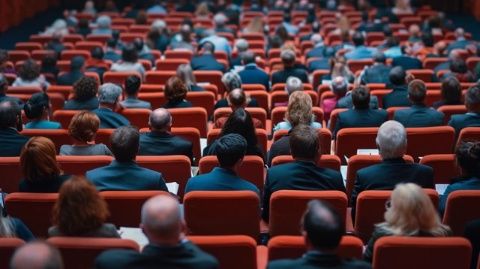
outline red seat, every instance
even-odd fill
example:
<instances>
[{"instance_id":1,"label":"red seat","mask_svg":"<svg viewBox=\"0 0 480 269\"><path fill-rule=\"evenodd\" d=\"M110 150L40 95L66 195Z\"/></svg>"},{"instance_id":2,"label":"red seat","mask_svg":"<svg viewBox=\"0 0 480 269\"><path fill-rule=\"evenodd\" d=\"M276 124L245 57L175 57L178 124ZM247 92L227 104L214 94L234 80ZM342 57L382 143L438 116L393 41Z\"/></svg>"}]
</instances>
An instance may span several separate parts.
<instances>
[{"instance_id":1,"label":"red seat","mask_svg":"<svg viewBox=\"0 0 480 269\"><path fill-rule=\"evenodd\" d=\"M276 103L287 103L289 98L289 96L287 92L283 91L276 91L270 93L271 107L272 105L273 108ZM313 91L311 91L305 90L307 91L303 91L308 94L311 98L313 107L316 107L319 103L319 98L317 92Z\"/></svg>"},{"instance_id":2,"label":"red seat","mask_svg":"<svg viewBox=\"0 0 480 269\"><path fill-rule=\"evenodd\" d=\"M223 75L221 71L203 71L197 70L193 72L197 82L200 83L204 83L209 82L207 83L213 84L217 86L218 92L219 94L223 94L225 91L225 87L221 79Z\"/></svg>"},{"instance_id":3,"label":"red seat","mask_svg":"<svg viewBox=\"0 0 480 269\"><path fill-rule=\"evenodd\" d=\"M103 48L103 44L102 42L94 41L80 41L75 44L75 49L78 50L83 50L90 51L93 49L98 47Z\"/></svg>"},{"instance_id":4,"label":"red seat","mask_svg":"<svg viewBox=\"0 0 480 269\"><path fill-rule=\"evenodd\" d=\"M127 118L132 126L136 126L139 129L144 128L148 128L149 126L149 118L152 111L149 109L144 109L138 108L132 109L134 108L128 108L130 109L125 109L121 110L121 114Z\"/></svg>"},{"instance_id":5,"label":"red seat","mask_svg":"<svg viewBox=\"0 0 480 269\"><path fill-rule=\"evenodd\" d=\"M168 79L176 75L176 72L174 71L147 71L145 75L145 83L150 84L156 84L165 85Z\"/></svg>"},{"instance_id":6,"label":"red seat","mask_svg":"<svg viewBox=\"0 0 480 269\"><path fill-rule=\"evenodd\" d=\"M52 50L33 50L31 53L31 58L37 61L42 61L45 57L50 56L56 57L56 52Z\"/></svg>"},{"instance_id":7,"label":"red seat","mask_svg":"<svg viewBox=\"0 0 480 269\"><path fill-rule=\"evenodd\" d=\"M330 114L330 120L328 125L328 129L332 132L334 132L336 125L338 117L339 114L348 110L349 109L343 108L335 108Z\"/></svg>"},{"instance_id":8,"label":"red seat","mask_svg":"<svg viewBox=\"0 0 480 269\"><path fill-rule=\"evenodd\" d=\"M480 139L480 127L466 127L461 130L459 135L458 137L457 144L458 144L462 141L479 141Z\"/></svg>"},{"instance_id":9,"label":"red seat","mask_svg":"<svg viewBox=\"0 0 480 269\"><path fill-rule=\"evenodd\" d=\"M270 97L268 92L260 90L255 90L257 91L250 91L246 93L248 97L249 95L251 98L256 100L260 108L263 108L266 112L270 111L269 106L269 97Z\"/></svg>"},{"instance_id":10,"label":"red seat","mask_svg":"<svg viewBox=\"0 0 480 269\"><path fill-rule=\"evenodd\" d=\"M259 128L255 129L257 140L257 144L264 154L266 154L267 150L267 145L268 141L267 132L263 129L257 129ZM207 137L207 145L209 145L219 137L222 130L223 129L212 129L208 132Z\"/></svg>"},{"instance_id":11,"label":"red seat","mask_svg":"<svg viewBox=\"0 0 480 269\"><path fill-rule=\"evenodd\" d=\"M114 158L110 156L73 156L61 155L57 156L57 160L62 170L65 174L78 175L85 175L86 172L100 167L108 165Z\"/></svg>"},{"instance_id":12,"label":"red seat","mask_svg":"<svg viewBox=\"0 0 480 269\"><path fill-rule=\"evenodd\" d=\"M363 70L365 66L368 66L373 65L373 60L371 59L361 59L359 60L348 60L347 63L348 66L353 73L355 73L360 70Z\"/></svg>"},{"instance_id":13,"label":"red seat","mask_svg":"<svg viewBox=\"0 0 480 269\"><path fill-rule=\"evenodd\" d=\"M411 156L416 160L417 160L421 157L432 154L444 154L453 153L453 149L455 144L455 131L452 127L448 126L439 126L437 127L411 128L406 128L407 134L407 154ZM424 142L428 141L428 143Z\"/></svg>"},{"instance_id":14,"label":"red seat","mask_svg":"<svg viewBox=\"0 0 480 269\"><path fill-rule=\"evenodd\" d=\"M0 238L0 268L9 268L9 263L16 249L20 247L26 243L22 240L18 238L10 238L6 237L4 238Z\"/></svg>"},{"instance_id":15,"label":"red seat","mask_svg":"<svg viewBox=\"0 0 480 269\"><path fill-rule=\"evenodd\" d=\"M350 157L357 154L357 149L375 149L377 148L375 140L378 132L378 128L370 128L345 128L340 130L337 134L335 145L335 154L340 157L342 161L345 156L349 158Z\"/></svg>"},{"instance_id":16,"label":"red seat","mask_svg":"<svg viewBox=\"0 0 480 269\"><path fill-rule=\"evenodd\" d=\"M15 63L19 61L24 61L30 58L30 52L25 50L10 50L12 51L8 51L8 58L11 62Z\"/></svg>"},{"instance_id":17,"label":"red seat","mask_svg":"<svg viewBox=\"0 0 480 269\"><path fill-rule=\"evenodd\" d=\"M8 86L7 93L10 94L23 94L32 95L36 93L42 92L42 90L40 87L36 86L10 86L9 88Z\"/></svg>"},{"instance_id":18,"label":"red seat","mask_svg":"<svg viewBox=\"0 0 480 269\"><path fill-rule=\"evenodd\" d=\"M43 48L42 43L36 42L17 42L15 45L15 50L21 50L31 52L34 50L40 50Z\"/></svg>"},{"instance_id":19,"label":"red seat","mask_svg":"<svg viewBox=\"0 0 480 269\"><path fill-rule=\"evenodd\" d=\"M434 58L428 57L423 60L423 67L426 69L434 70L436 66L437 66L440 64L448 61L448 58Z\"/></svg>"},{"instance_id":20,"label":"red seat","mask_svg":"<svg viewBox=\"0 0 480 269\"><path fill-rule=\"evenodd\" d=\"M120 72L108 71L103 74L103 82L106 83L111 83L123 86L126 79L130 76L134 75L140 77L138 78L142 78L141 74L135 71L126 71Z\"/></svg>"},{"instance_id":21,"label":"red seat","mask_svg":"<svg viewBox=\"0 0 480 269\"><path fill-rule=\"evenodd\" d=\"M208 118L207 113L205 109L200 107L193 107L191 108L179 108L169 109L173 119L172 127L192 127L198 129L202 138L207 138L207 122Z\"/></svg>"},{"instance_id":22,"label":"red seat","mask_svg":"<svg viewBox=\"0 0 480 269\"><path fill-rule=\"evenodd\" d=\"M322 129L318 129L318 133L320 142L320 153L323 154L330 154L331 152L331 145L332 135L331 133L328 129L324 128L320 128ZM277 141L284 136L288 134L288 130L279 130L274 133L273 142Z\"/></svg>"},{"instance_id":23,"label":"red seat","mask_svg":"<svg viewBox=\"0 0 480 269\"><path fill-rule=\"evenodd\" d=\"M19 157L0 157L0 168L3 175L0 179L0 187L3 192L10 193L17 192L19 188L19 184L21 179L23 178L23 174L21 170Z\"/></svg>"},{"instance_id":24,"label":"red seat","mask_svg":"<svg viewBox=\"0 0 480 269\"><path fill-rule=\"evenodd\" d=\"M53 113L53 120L58 122L61 123L61 124L64 129L67 129L73 116L77 114L80 111L76 110L58 110Z\"/></svg>"},{"instance_id":25,"label":"red seat","mask_svg":"<svg viewBox=\"0 0 480 269\"><path fill-rule=\"evenodd\" d=\"M434 184L450 184L452 179L457 178L461 176L461 171L459 167L456 162L455 154L434 154L425 156L420 160L420 164L423 164L432 167L434 171Z\"/></svg>"},{"instance_id":26,"label":"red seat","mask_svg":"<svg viewBox=\"0 0 480 269\"><path fill-rule=\"evenodd\" d=\"M55 145L57 154L58 154L62 145L68 145L72 144L73 140L66 129L25 129L20 133L23 135L30 137L41 136L46 137L53 141Z\"/></svg>"},{"instance_id":27,"label":"red seat","mask_svg":"<svg viewBox=\"0 0 480 269\"><path fill-rule=\"evenodd\" d=\"M480 218L480 212L477 207L480 203L480 190L458 190L449 194L447 200L443 219L443 223L449 226L452 230L455 236L463 236L466 223L473 220Z\"/></svg>"},{"instance_id":28,"label":"red seat","mask_svg":"<svg viewBox=\"0 0 480 269\"><path fill-rule=\"evenodd\" d=\"M133 42L136 38L145 39L146 35L145 33L134 33L131 32L127 33L120 33L120 40L127 43Z\"/></svg>"},{"instance_id":29,"label":"red seat","mask_svg":"<svg viewBox=\"0 0 480 269\"><path fill-rule=\"evenodd\" d=\"M156 68L156 70L161 71L176 71L179 65L180 66L182 64L188 64L190 60L186 59L165 59L163 60L157 60L155 64Z\"/></svg>"},{"instance_id":30,"label":"red seat","mask_svg":"<svg viewBox=\"0 0 480 269\"><path fill-rule=\"evenodd\" d=\"M189 61L193 58L193 54L191 51L185 50L166 50L165 53L165 58L168 59L185 59Z\"/></svg>"},{"instance_id":31,"label":"red seat","mask_svg":"<svg viewBox=\"0 0 480 269\"><path fill-rule=\"evenodd\" d=\"M432 82L433 77L434 75L434 71L431 69L412 69L407 71L408 74L412 74L415 78L415 79L419 79L425 82Z\"/></svg>"},{"instance_id":32,"label":"red seat","mask_svg":"<svg viewBox=\"0 0 480 269\"><path fill-rule=\"evenodd\" d=\"M443 113L444 115L444 123L447 124L451 118L452 115L459 114L463 114L467 113L467 110L465 105L446 105L439 107L437 110Z\"/></svg>"},{"instance_id":33,"label":"red seat","mask_svg":"<svg viewBox=\"0 0 480 269\"><path fill-rule=\"evenodd\" d=\"M65 50L61 52L61 59L64 60L70 60L75 57L78 56L80 56L87 60L91 57L90 51L86 50Z\"/></svg>"},{"instance_id":34,"label":"red seat","mask_svg":"<svg viewBox=\"0 0 480 269\"><path fill-rule=\"evenodd\" d=\"M319 167L332 169L338 171L340 171L341 163L340 159L335 155L321 155L317 163ZM274 158L273 158L271 166L273 167L274 166L283 164L293 162L295 161L291 155L281 155Z\"/></svg>"},{"instance_id":35,"label":"red seat","mask_svg":"<svg viewBox=\"0 0 480 269\"><path fill-rule=\"evenodd\" d=\"M186 98L186 100L190 101L194 107L200 107L204 108L207 112L208 115L212 115L213 112L216 99L216 95L210 91L202 91L200 92L188 92Z\"/></svg>"}]
</instances>

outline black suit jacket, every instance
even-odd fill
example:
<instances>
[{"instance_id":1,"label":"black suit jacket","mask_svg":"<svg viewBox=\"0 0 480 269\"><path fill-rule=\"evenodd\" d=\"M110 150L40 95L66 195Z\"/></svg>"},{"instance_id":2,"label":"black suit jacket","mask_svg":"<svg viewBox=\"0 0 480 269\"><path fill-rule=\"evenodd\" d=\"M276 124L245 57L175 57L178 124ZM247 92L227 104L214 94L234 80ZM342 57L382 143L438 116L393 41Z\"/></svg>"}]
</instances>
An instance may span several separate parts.
<instances>
[{"instance_id":1,"label":"black suit jacket","mask_svg":"<svg viewBox=\"0 0 480 269\"><path fill-rule=\"evenodd\" d=\"M388 83L389 81L389 74L391 69L390 67L385 65L386 64L376 64L366 69L362 78L362 80L365 84L370 83Z\"/></svg>"},{"instance_id":2,"label":"black suit jacket","mask_svg":"<svg viewBox=\"0 0 480 269\"><path fill-rule=\"evenodd\" d=\"M463 128L470 127L480 127L480 114L472 113L468 113L464 114L452 115L452 116L448 124L450 126L454 128L457 135L458 137L458 135Z\"/></svg>"},{"instance_id":3,"label":"black suit jacket","mask_svg":"<svg viewBox=\"0 0 480 269\"><path fill-rule=\"evenodd\" d=\"M388 94L383 97L383 108L386 109L390 107L402 107L411 106L411 102L408 98L408 94L407 87L405 86L401 86L399 87L395 87L392 92Z\"/></svg>"},{"instance_id":4,"label":"black suit jacket","mask_svg":"<svg viewBox=\"0 0 480 269\"><path fill-rule=\"evenodd\" d=\"M249 65L251 64L245 66L244 70L243 70L238 73L241 79L243 85L244 84L260 84L264 85L266 90L268 91L270 87L269 86L269 75L264 71L260 69L255 65Z\"/></svg>"},{"instance_id":5,"label":"black suit jacket","mask_svg":"<svg viewBox=\"0 0 480 269\"><path fill-rule=\"evenodd\" d=\"M403 70L418 69L423 69L422 62L416 58L407 56L399 56L392 59L392 67L394 67L399 66L403 68Z\"/></svg>"},{"instance_id":6,"label":"black suit jacket","mask_svg":"<svg viewBox=\"0 0 480 269\"><path fill-rule=\"evenodd\" d=\"M105 108L99 108L92 111L94 113L99 117L100 121L100 128L110 128L114 129L119 127L126 126L130 124L128 120L122 115L112 111L112 110Z\"/></svg>"},{"instance_id":7,"label":"black suit jacket","mask_svg":"<svg viewBox=\"0 0 480 269\"><path fill-rule=\"evenodd\" d=\"M19 134L18 131L12 128L6 128L4 129L0 129L0 156L3 157L19 156L23 147L30 138Z\"/></svg>"},{"instance_id":8,"label":"black suit jacket","mask_svg":"<svg viewBox=\"0 0 480 269\"><path fill-rule=\"evenodd\" d=\"M191 242L188 241L172 247L158 246L150 244L146 246L141 253L131 250L109 250L104 252L98 256L95 262L95 269L150 269L158 268L171 269L190 269L214 269L219 268L219 264L215 258L201 250Z\"/></svg>"},{"instance_id":9,"label":"black suit jacket","mask_svg":"<svg viewBox=\"0 0 480 269\"><path fill-rule=\"evenodd\" d=\"M336 255L332 254L324 253L317 251L309 251L302 257L295 260L279 260L273 261L268 264L267 269L293 269L291 268L300 269L322 269L326 268L335 269L372 269L371 265L363 261L355 260L343 260Z\"/></svg>"},{"instance_id":10,"label":"black suit jacket","mask_svg":"<svg viewBox=\"0 0 480 269\"><path fill-rule=\"evenodd\" d=\"M444 117L443 113L428 107L416 105L412 105L412 107L408 109L404 109L396 111L393 119L403 124L405 128L412 127L422 127L439 126L443 125Z\"/></svg>"},{"instance_id":11,"label":"black suit jacket","mask_svg":"<svg viewBox=\"0 0 480 269\"><path fill-rule=\"evenodd\" d=\"M156 156L161 155L184 155L189 157L191 161L193 161L192 144L191 142L167 132L162 133L158 132L151 132L140 135L140 144L139 155L152 155Z\"/></svg>"},{"instance_id":12,"label":"black suit jacket","mask_svg":"<svg viewBox=\"0 0 480 269\"><path fill-rule=\"evenodd\" d=\"M388 113L384 110L372 109L352 109L339 113L337 121L334 131L334 137L341 128L365 127L379 127L383 123L388 120Z\"/></svg>"},{"instance_id":13,"label":"black suit jacket","mask_svg":"<svg viewBox=\"0 0 480 269\"><path fill-rule=\"evenodd\" d=\"M78 71L74 71L62 75L57 78L57 84L60 85L67 85L71 86L72 85L84 75L82 72Z\"/></svg>"},{"instance_id":14,"label":"black suit jacket","mask_svg":"<svg viewBox=\"0 0 480 269\"><path fill-rule=\"evenodd\" d=\"M289 141L290 137L289 135L285 135L285 136L274 142L271 146L268 155L267 166L271 166L272 161L275 157L283 155L290 155L290 146Z\"/></svg>"},{"instance_id":15,"label":"black suit jacket","mask_svg":"<svg viewBox=\"0 0 480 269\"><path fill-rule=\"evenodd\" d=\"M346 192L342 176L340 172L331 169L318 167L315 163L303 161L295 161L293 162L272 167L268 170L265 184L263 200L263 207L262 218L267 222L269 218L269 204L271 195L276 191L283 190L337 190Z\"/></svg>"},{"instance_id":16,"label":"black suit jacket","mask_svg":"<svg viewBox=\"0 0 480 269\"><path fill-rule=\"evenodd\" d=\"M213 54L205 54L204 55L196 56L192 58L191 62L191 66L193 70L210 70L214 71L219 70L217 71L225 72L225 67L217 61Z\"/></svg>"},{"instance_id":17,"label":"black suit jacket","mask_svg":"<svg viewBox=\"0 0 480 269\"><path fill-rule=\"evenodd\" d=\"M308 83L308 76L307 72L303 69L297 68L292 68L288 67L290 68L285 68L272 74L272 85L276 84L277 83L286 83L286 80L291 76L299 78L303 83Z\"/></svg>"}]
</instances>

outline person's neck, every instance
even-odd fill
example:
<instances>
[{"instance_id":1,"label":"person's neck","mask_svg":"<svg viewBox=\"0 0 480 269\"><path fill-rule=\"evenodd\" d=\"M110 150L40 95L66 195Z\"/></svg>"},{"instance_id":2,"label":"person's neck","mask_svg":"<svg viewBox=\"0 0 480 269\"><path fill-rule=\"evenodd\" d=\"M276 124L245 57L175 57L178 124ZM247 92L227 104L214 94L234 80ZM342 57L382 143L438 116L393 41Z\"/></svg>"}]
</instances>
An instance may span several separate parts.
<instances>
[{"instance_id":1,"label":"person's neck","mask_svg":"<svg viewBox=\"0 0 480 269\"><path fill-rule=\"evenodd\" d=\"M138 94L133 94L131 95L126 95L126 99L138 99Z\"/></svg>"},{"instance_id":2,"label":"person's neck","mask_svg":"<svg viewBox=\"0 0 480 269\"><path fill-rule=\"evenodd\" d=\"M178 245L186 238L182 235L181 235L177 237L167 238L149 238L149 242L151 245L167 247L173 247Z\"/></svg>"}]
</instances>

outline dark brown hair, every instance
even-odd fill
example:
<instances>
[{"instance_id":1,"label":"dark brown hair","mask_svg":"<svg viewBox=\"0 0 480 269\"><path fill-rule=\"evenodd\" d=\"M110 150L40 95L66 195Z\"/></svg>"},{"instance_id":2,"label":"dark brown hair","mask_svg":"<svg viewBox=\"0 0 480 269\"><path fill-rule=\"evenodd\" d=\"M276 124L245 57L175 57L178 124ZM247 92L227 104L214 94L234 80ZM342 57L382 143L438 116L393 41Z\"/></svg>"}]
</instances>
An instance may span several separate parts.
<instances>
[{"instance_id":1,"label":"dark brown hair","mask_svg":"<svg viewBox=\"0 0 480 269\"><path fill-rule=\"evenodd\" d=\"M167 80L165 87L165 94L166 98L170 101L182 101L186 97L188 90L185 84L179 77L175 76L173 76Z\"/></svg>"}]
</instances>

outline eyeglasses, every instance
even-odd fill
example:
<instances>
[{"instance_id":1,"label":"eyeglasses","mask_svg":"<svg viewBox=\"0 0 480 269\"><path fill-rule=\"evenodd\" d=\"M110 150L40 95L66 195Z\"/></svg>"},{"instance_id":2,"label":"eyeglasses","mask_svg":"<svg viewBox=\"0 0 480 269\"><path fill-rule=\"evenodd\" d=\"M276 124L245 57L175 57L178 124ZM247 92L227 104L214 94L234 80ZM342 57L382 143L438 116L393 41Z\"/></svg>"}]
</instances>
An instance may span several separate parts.
<instances>
[{"instance_id":1,"label":"eyeglasses","mask_svg":"<svg viewBox=\"0 0 480 269\"><path fill-rule=\"evenodd\" d=\"M389 210L387 209L391 208L391 201L389 198L385 203L385 209Z\"/></svg>"}]
</instances>

